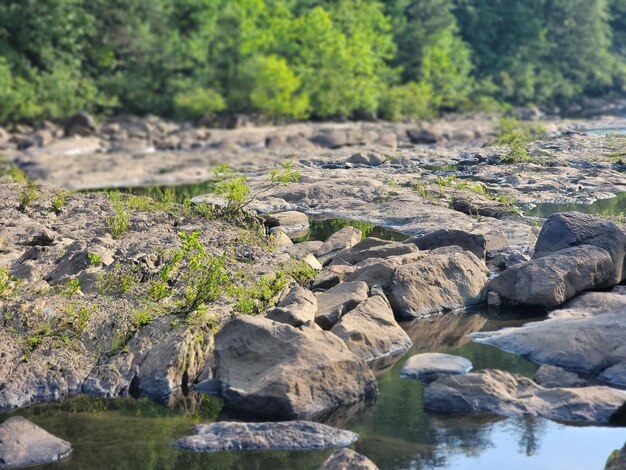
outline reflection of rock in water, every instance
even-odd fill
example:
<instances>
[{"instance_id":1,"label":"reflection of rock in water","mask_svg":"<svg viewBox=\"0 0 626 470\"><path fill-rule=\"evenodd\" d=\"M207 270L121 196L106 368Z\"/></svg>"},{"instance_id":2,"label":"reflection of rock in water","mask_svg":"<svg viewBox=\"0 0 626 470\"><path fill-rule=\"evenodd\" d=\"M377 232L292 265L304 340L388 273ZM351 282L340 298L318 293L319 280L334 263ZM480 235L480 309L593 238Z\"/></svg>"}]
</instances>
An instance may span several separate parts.
<instances>
[{"instance_id":1,"label":"reflection of rock in water","mask_svg":"<svg viewBox=\"0 0 626 470\"><path fill-rule=\"evenodd\" d=\"M446 348L459 347L471 341L470 338L465 337L467 334L478 331L488 322L487 318L478 314L449 314L438 317L422 320L417 320L402 324L405 330L413 342L413 346L410 351L411 353L436 351Z\"/></svg>"},{"instance_id":2,"label":"reflection of rock in water","mask_svg":"<svg viewBox=\"0 0 626 470\"><path fill-rule=\"evenodd\" d=\"M192 391L185 395L183 393L170 395L167 405L170 410L179 415L186 416L193 416L212 421L216 419L222 407L222 400L214 396L202 393Z\"/></svg>"}]
</instances>

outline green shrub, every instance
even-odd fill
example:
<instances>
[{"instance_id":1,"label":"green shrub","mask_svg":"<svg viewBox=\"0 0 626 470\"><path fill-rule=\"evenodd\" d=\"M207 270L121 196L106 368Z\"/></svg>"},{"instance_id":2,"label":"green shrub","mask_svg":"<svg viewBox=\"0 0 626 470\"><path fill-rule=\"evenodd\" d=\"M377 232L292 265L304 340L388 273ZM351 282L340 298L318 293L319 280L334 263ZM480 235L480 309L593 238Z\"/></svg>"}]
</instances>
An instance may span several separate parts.
<instances>
[{"instance_id":1,"label":"green shrub","mask_svg":"<svg viewBox=\"0 0 626 470\"><path fill-rule=\"evenodd\" d=\"M37 186L32 181L28 180L22 189L19 195L18 200L18 208L22 213L35 202L39 197Z\"/></svg>"},{"instance_id":2,"label":"green shrub","mask_svg":"<svg viewBox=\"0 0 626 470\"><path fill-rule=\"evenodd\" d=\"M226 105L221 95L212 89L208 88L195 88L188 91L177 94L174 98L174 106L177 116L184 119L199 119L225 109Z\"/></svg>"},{"instance_id":3,"label":"green shrub","mask_svg":"<svg viewBox=\"0 0 626 470\"><path fill-rule=\"evenodd\" d=\"M67 197L70 195L69 191L62 191L53 196L51 203L50 212L57 214L62 213L65 207L67 202Z\"/></svg>"},{"instance_id":4,"label":"green shrub","mask_svg":"<svg viewBox=\"0 0 626 470\"><path fill-rule=\"evenodd\" d=\"M105 224L114 240L119 238L128 231L130 224L130 215L121 199L120 193L111 193L109 196L110 203L113 210L114 214L105 218Z\"/></svg>"}]
</instances>

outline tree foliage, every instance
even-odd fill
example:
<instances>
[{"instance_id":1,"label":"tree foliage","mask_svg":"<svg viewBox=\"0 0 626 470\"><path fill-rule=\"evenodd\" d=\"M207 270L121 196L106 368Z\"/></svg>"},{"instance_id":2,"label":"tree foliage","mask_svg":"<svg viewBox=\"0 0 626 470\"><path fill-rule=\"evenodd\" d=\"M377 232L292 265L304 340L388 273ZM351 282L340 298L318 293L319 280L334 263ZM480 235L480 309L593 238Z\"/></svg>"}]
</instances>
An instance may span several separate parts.
<instances>
[{"instance_id":1,"label":"tree foliage","mask_svg":"<svg viewBox=\"0 0 626 470\"><path fill-rule=\"evenodd\" d=\"M118 112L151 113L183 119L199 119L216 112L255 113L272 120L315 119L339 119L376 115L389 119L423 118L444 111L481 107L488 103L565 105L583 98L623 92L626 87L626 0L130 0L3 0L0 4L0 122L63 119L80 110L103 114Z\"/></svg>"}]
</instances>

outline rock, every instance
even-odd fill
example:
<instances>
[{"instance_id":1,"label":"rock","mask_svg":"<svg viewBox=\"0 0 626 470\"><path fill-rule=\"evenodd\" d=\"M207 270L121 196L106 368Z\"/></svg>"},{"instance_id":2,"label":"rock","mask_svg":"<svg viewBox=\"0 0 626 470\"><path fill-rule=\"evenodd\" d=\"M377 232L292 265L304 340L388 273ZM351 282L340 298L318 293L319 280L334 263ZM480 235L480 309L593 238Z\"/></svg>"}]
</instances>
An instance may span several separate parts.
<instances>
[{"instance_id":1,"label":"rock","mask_svg":"<svg viewBox=\"0 0 626 470\"><path fill-rule=\"evenodd\" d=\"M472 363L467 359L463 357L439 353L424 353L411 356L404 365L400 373L401 377L412 379L419 379L425 382L430 382L437 379L442 376L468 373L472 368Z\"/></svg>"},{"instance_id":2,"label":"rock","mask_svg":"<svg viewBox=\"0 0 626 470\"><path fill-rule=\"evenodd\" d=\"M487 295L487 306L495 308L499 308L503 306L503 302L501 298L498 293L491 291L489 291Z\"/></svg>"},{"instance_id":3,"label":"rock","mask_svg":"<svg viewBox=\"0 0 626 470\"><path fill-rule=\"evenodd\" d=\"M354 282L359 281L366 282L369 287L379 285L386 292L390 287L395 270L399 264L393 260L387 259L373 258L375 259L366 260L354 266L354 271L348 274L345 278L345 282Z\"/></svg>"},{"instance_id":4,"label":"rock","mask_svg":"<svg viewBox=\"0 0 626 470\"><path fill-rule=\"evenodd\" d=\"M282 230L278 230L272 229L271 234L270 232L271 238L271 242L274 247L280 251L281 251L293 245L292 241L287 234L285 234Z\"/></svg>"},{"instance_id":5,"label":"rock","mask_svg":"<svg viewBox=\"0 0 626 470\"><path fill-rule=\"evenodd\" d=\"M309 224L309 220L307 215L303 213L295 211L287 211L268 215L266 218L266 225L271 228L276 227L281 227L284 232L288 235L299 234L308 230Z\"/></svg>"},{"instance_id":6,"label":"rock","mask_svg":"<svg viewBox=\"0 0 626 470\"><path fill-rule=\"evenodd\" d=\"M626 335L626 306L616 306L617 302L611 300L613 293L584 293L570 302L562 309L554 311L550 319L540 322L530 323L521 328L508 328L491 332L474 333L472 337L478 342L492 345L519 355L523 355L536 362L562 367L571 370L577 370L592 374L615 384L626 385L626 350L623 339ZM591 309L590 302L586 301L586 297L595 298L608 298L607 303ZM580 299L585 302L576 302Z\"/></svg>"},{"instance_id":7,"label":"rock","mask_svg":"<svg viewBox=\"0 0 626 470\"><path fill-rule=\"evenodd\" d=\"M470 252L454 252L449 254L432 254L416 262L400 266L395 271L389 291L389 299L397 319L402 320L409 320L425 317L435 313L446 312L477 305L482 304L485 298L484 291L488 272L483 262Z\"/></svg>"},{"instance_id":8,"label":"rock","mask_svg":"<svg viewBox=\"0 0 626 470\"><path fill-rule=\"evenodd\" d=\"M350 273L354 271L353 267L345 265L332 265L324 268L315 278L312 283L311 288L314 292L323 291L333 287L344 281L345 277Z\"/></svg>"},{"instance_id":9,"label":"rock","mask_svg":"<svg viewBox=\"0 0 626 470\"><path fill-rule=\"evenodd\" d=\"M302 259L310 268L316 271L320 271L324 268L323 267L317 258L312 254L308 254L303 258Z\"/></svg>"},{"instance_id":10,"label":"rock","mask_svg":"<svg viewBox=\"0 0 626 470\"><path fill-rule=\"evenodd\" d=\"M0 469L14 468L46 464L60 461L70 456L72 449L69 443L54 436L21 416L14 416L0 424Z\"/></svg>"},{"instance_id":11,"label":"rock","mask_svg":"<svg viewBox=\"0 0 626 470\"><path fill-rule=\"evenodd\" d=\"M26 243L27 246L49 246L53 244L56 238L55 234L50 229L44 229L32 236Z\"/></svg>"},{"instance_id":12,"label":"rock","mask_svg":"<svg viewBox=\"0 0 626 470\"><path fill-rule=\"evenodd\" d=\"M94 135L97 129L94 121L90 115L84 112L80 112L69 119L65 126L64 133L65 137L82 136L90 136Z\"/></svg>"},{"instance_id":13,"label":"rock","mask_svg":"<svg viewBox=\"0 0 626 470\"><path fill-rule=\"evenodd\" d=\"M545 115L538 108L534 107L517 107L507 113L507 116L510 116L520 120L533 121L537 121Z\"/></svg>"},{"instance_id":14,"label":"rock","mask_svg":"<svg viewBox=\"0 0 626 470\"><path fill-rule=\"evenodd\" d=\"M617 450L612 453L607 462L604 470L622 470L626 469L626 443L621 451Z\"/></svg>"},{"instance_id":15,"label":"rock","mask_svg":"<svg viewBox=\"0 0 626 470\"><path fill-rule=\"evenodd\" d=\"M509 250L511 251L497 253L494 257L492 261L493 266L500 270L504 270L516 265L519 264L528 262L531 259L527 255L516 250Z\"/></svg>"},{"instance_id":16,"label":"rock","mask_svg":"<svg viewBox=\"0 0 626 470\"><path fill-rule=\"evenodd\" d=\"M416 144L434 144L438 142L438 137L432 132L426 129L422 128L423 129L409 129L405 132L411 143Z\"/></svg>"},{"instance_id":17,"label":"rock","mask_svg":"<svg viewBox=\"0 0 626 470\"><path fill-rule=\"evenodd\" d=\"M292 246L286 248L285 251L287 253L291 256L297 259L301 259L305 257L310 254L314 254L324 243L320 241L308 241L306 242L297 243Z\"/></svg>"},{"instance_id":18,"label":"rock","mask_svg":"<svg viewBox=\"0 0 626 470\"><path fill-rule=\"evenodd\" d=\"M317 251L315 254L322 265L328 264L333 259L336 254L357 244L361 239L362 234L361 230L348 226L331 235Z\"/></svg>"},{"instance_id":19,"label":"rock","mask_svg":"<svg viewBox=\"0 0 626 470\"><path fill-rule=\"evenodd\" d=\"M341 449L333 452L329 458L320 466L318 470L378 470L378 468L370 459L349 449Z\"/></svg>"},{"instance_id":20,"label":"rock","mask_svg":"<svg viewBox=\"0 0 626 470\"><path fill-rule=\"evenodd\" d=\"M411 347L412 343L409 337L397 323L386 298L381 295L374 295L361 302L358 306L342 316L336 324L332 327L331 332L343 339L348 348L368 363L388 357L396 356L405 352Z\"/></svg>"},{"instance_id":21,"label":"rock","mask_svg":"<svg viewBox=\"0 0 626 470\"><path fill-rule=\"evenodd\" d=\"M375 153L367 152L362 152L351 155L348 159L347 162L354 164L359 164L369 166L378 166L383 164L387 159L383 156Z\"/></svg>"},{"instance_id":22,"label":"rock","mask_svg":"<svg viewBox=\"0 0 626 470\"><path fill-rule=\"evenodd\" d=\"M216 376L223 384L223 399L226 406L236 412L274 419L307 419L323 417L338 408L376 397L378 384L366 363L348 349L343 341L331 333L310 328L299 329L263 318L242 316L232 320L224 326L216 336L215 354L216 366Z\"/></svg>"},{"instance_id":23,"label":"rock","mask_svg":"<svg viewBox=\"0 0 626 470\"><path fill-rule=\"evenodd\" d=\"M593 246L579 246L559 251L531 261L525 264L511 267L489 281L488 290L497 293L503 302L507 304L542 307L552 309L585 290L607 288L614 285L613 264L608 252L601 248Z\"/></svg>"},{"instance_id":24,"label":"rock","mask_svg":"<svg viewBox=\"0 0 626 470\"><path fill-rule=\"evenodd\" d=\"M349 145L352 143L348 134L345 130L333 129L320 130L321 131L310 138L310 141L314 144L324 148L334 149Z\"/></svg>"},{"instance_id":25,"label":"rock","mask_svg":"<svg viewBox=\"0 0 626 470\"><path fill-rule=\"evenodd\" d=\"M291 451L314 450L336 448L350 445L358 440L358 435L352 432L331 427L323 424L306 421L292 421L288 422L245 423L237 422L220 422L196 425L193 430L194 435L184 437L173 443L174 447L196 452L245 451L259 451L270 450Z\"/></svg>"},{"instance_id":26,"label":"rock","mask_svg":"<svg viewBox=\"0 0 626 470\"><path fill-rule=\"evenodd\" d=\"M498 236L492 232L487 235L469 233L463 230L449 229L441 229L411 238L405 243L413 243L421 250L430 250L441 247L450 246L458 246L465 250L472 252L480 259L485 260L488 251L494 251L506 244L506 239L503 235Z\"/></svg>"},{"instance_id":27,"label":"rock","mask_svg":"<svg viewBox=\"0 0 626 470\"><path fill-rule=\"evenodd\" d=\"M564 369L559 367L548 365L542 365L536 372L534 378L535 382L544 387L549 388L554 388L563 387L570 388L583 387L587 385L587 381L579 377L576 373L567 371Z\"/></svg>"},{"instance_id":28,"label":"rock","mask_svg":"<svg viewBox=\"0 0 626 470\"><path fill-rule=\"evenodd\" d=\"M387 242L386 244L364 248L364 244L359 243L351 249L340 252L333 261L334 264L347 264L354 265L373 258L384 258L406 256L416 254L417 257L420 257L418 248L413 244L406 244L398 242Z\"/></svg>"},{"instance_id":29,"label":"rock","mask_svg":"<svg viewBox=\"0 0 626 470\"><path fill-rule=\"evenodd\" d=\"M536 242L534 255L535 259L548 256L558 251L577 246L588 245L602 248L608 252L613 263L613 285L625 279L624 266L624 258L626 254L626 235L622 229L612 222L591 215L573 212L552 215L544 224Z\"/></svg>"},{"instance_id":30,"label":"rock","mask_svg":"<svg viewBox=\"0 0 626 470\"><path fill-rule=\"evenodd\" d=\"M367 298L369 289L366 283L362 282L346 282L338 285L324 292L317 294L317 311L315 321L322 328L328 330L332 328L342 315L351 310Z\"/></svg>"},{"instance_id":31,"label":"rock","mask_svg":"<svg viewBox=\"0 0 626 470\"><path fill-rule=\"evenodd\" d=\"M296 285L289 292L278 304L275 308L271 309L266 315L268 319L291 325L297 327L302 325L308 321L314 321L317 310L317 299L313 293L307 289Z\"/></svg>"},{"instance_id":32,"label":"rock","mask_svg":"<svg viewBox=\"0 0 626 470\"><path fill-rule=\"evenodd\" d=\"M498 370L488 369L473 373L443 377L427 386L424 393L424 402L426 410L449 413L472 412L487 412L505 416L536 416L555 420L574 421L592 423L609 423L612 417L625 404L626 394L618 390L601 386L577 388L543 388L527 378Z\"/></svg>"}]
</instances>

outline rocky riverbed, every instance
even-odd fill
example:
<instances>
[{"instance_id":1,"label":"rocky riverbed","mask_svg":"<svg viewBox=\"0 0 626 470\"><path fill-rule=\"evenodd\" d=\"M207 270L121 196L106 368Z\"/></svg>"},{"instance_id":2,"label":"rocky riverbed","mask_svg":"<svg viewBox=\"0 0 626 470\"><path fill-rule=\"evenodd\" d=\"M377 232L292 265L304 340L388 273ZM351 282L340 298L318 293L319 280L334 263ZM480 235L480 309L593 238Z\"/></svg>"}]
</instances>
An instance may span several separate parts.
<instances>
[{"instance_id":1,"label":"rocky riverbed","mask_svg":"<svg viewBox=\"0 0 626 470\"><path fill-rule=\"evenodd\" d=\"M0 409L8 411L83 394L99 399L146 398L194 413L209 395L218 397L222 411L216 425L205 423L162 444L199 452L325 449L352 445L362 456L350 451L321 454L307 463L324 468L410 468L408 461L396 464L357 439L369 416L389 399L383 379L391 374L420 396L418 409L449 416L488 416L496 422L517 417L612 426L626 425L622 311L626 236L619 221L572 212L554 215L546 221L524 217L523 203L587 202L622 191L620 152L626 153L623 136L580 131L592 127L620 128L622 120L607 118L594 121L547 121L542 136L527 143L527 158L509 163L507 145L487 145L498 133L498 121L480 115L425 124L307 124L264 129L206 130L151 119L118 118L96 127L77 120L63 131L51 125L44 129L15 128L2 143L8 156L0 183ZM232 211L232 193L206 194L178 204L175 192L160 188L149 196L128 193L74 192L69 190L188 183L213 179L215 165L227 162L235 171L226 182L242 182L253 196L243 210ZM531 362L521 371L502 362L458 357L470 334L483 329L487 317L462 312L488 308L491 318L520 318L512 328L474 334L474 339L545 365L533 379ZM301 240L319 216L348 218L322 239ZM0 448L0 468L40 463L20 457L25 451L12 444ZM48 462L70 457L70 441L52 441ZM285 164L299 177L268 180L267 172ZM551 318L519 328L529 313ZM420 453L427 467L435 461L438 450ZM264 421L258 424L237 424L231 420ZM414 352L455 354L412 356ZM367 234L378 225L377 237Z\"/></svg>"}]
</instances>

